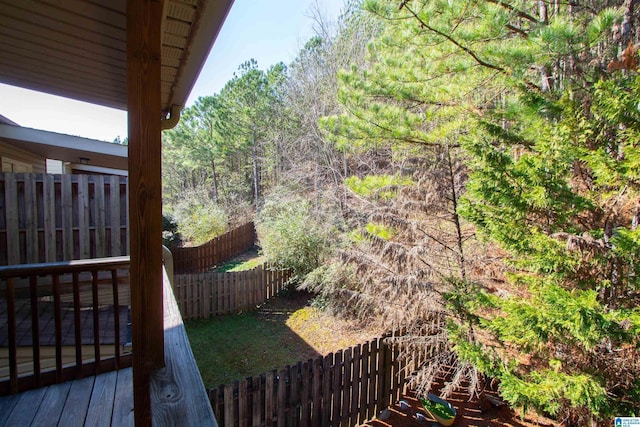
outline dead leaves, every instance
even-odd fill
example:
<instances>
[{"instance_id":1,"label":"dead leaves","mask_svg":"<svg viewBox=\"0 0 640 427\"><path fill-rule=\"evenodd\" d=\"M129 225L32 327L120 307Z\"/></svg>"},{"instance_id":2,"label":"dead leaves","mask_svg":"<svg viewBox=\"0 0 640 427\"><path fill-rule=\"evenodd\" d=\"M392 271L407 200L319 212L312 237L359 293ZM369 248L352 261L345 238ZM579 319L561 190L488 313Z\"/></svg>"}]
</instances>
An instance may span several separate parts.
<instances>
[{"instance_id":1,"label":"dead leaves","mask_svg":"<svg viewBox=\"0 0 640 427\"><path fill-rule=\"evenodd\" d=\"M608 65L607 69L610 73L618 70L629 70L636 71L638 67L638 46L635 46L631 40L627 47L620 56L620 60L613 59Z\"/></svg>"}]
</instances>

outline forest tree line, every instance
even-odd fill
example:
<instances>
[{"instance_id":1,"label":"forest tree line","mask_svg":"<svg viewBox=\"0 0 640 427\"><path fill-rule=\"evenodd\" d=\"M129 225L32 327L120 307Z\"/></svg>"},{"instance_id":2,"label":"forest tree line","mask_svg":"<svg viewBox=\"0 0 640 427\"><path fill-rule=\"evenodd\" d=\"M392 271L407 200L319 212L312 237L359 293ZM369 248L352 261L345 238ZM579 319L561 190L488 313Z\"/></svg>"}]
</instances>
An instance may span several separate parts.
<instances>
[{"instance_id":1,"label":"forest tree line","mask_svg":"<svg viewBox=\"0 0 640 427\"><path fill-rule=\"evenodd\" d=\"M316 32L291 64L275 64L263 72L253 60L246 62L218 94L201 98L184 111L179 126L164 135L164 195L166 208L189 239L204 238L255 216L263 251L273 264L294 270L298 286L315 291L318 304L347 316L397 331L394 341L406 350L420 349L430 355L410 380L419 393L427 393L436 377L448 377L444 392L464 388L484 401L484 390L497 384L502 398L514 407L538 410L568 425L606 425L616 416L640 416L640 232L637 227L640 215L640 82L637 71L640 30L636 0L562 2L558 0L353 0L335 24L316 14Z\"/></svg>"}]
</instances>

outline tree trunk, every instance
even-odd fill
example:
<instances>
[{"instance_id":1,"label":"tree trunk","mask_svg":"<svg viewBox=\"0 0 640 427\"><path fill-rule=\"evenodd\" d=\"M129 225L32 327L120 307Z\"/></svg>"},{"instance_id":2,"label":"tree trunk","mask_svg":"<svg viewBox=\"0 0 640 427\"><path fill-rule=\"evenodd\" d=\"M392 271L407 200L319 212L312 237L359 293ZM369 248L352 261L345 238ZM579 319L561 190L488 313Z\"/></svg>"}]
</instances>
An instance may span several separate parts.
<instances>
[{"instance_id":1,"label":"tree trunk","mask_svg":"<svg viewBox=\"0 0 640 427\"><path fill-rule=\"evenodd\" d=\"M258 170L257 147L256 132L254 129L253 134L253 147L252 151L253 159L253 174L254 188L255 208L258 208L259 193L258 180Z\"/></svg>"},{"instance_id":2,"label":"tree trunk","mask_svg":"<svg viewBox=\"0 0 640 427\"><path fill-rule=\"evenodd\" d=\"M457 200L459 196L456 190L456 185L454 173L453 161L451 155L451 149L448 144L445 147L447 158L447 162L449 178L449 182L453 207L453 219L456 229L456 236L458 252L458 261L462 279L465 279L466 275L465 260L463 248L463 236L460 222L460 218L457 212Z\"/></svg>"},{"instance_id":3,"label":"tree trunk","mask_svg":"<svg viewBox=\"0 0 640 427\"><path fill-rule=\"evenodd\" d=\"M219 198L217 174L216 169L215 160L211 159L211 166L213 182L213 197L216 204L220 203L219 202Z\"/></svg>"}]
</instances>

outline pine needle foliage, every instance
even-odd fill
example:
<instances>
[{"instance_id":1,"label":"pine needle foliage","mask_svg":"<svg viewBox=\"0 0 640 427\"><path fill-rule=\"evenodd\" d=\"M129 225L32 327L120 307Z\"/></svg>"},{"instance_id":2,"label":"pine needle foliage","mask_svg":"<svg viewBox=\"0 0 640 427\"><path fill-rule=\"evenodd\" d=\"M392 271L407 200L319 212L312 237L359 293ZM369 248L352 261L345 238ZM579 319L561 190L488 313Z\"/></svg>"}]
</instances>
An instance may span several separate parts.
<instances>
[{"instance_id":1,"label":"pine needle foliage","mask_svg":"<svg viewBox=\"0 0 640 427\"><path fill-rule=\"evenodd\" d=\"M491 333L497 345L491 351L496 357L486 370L501 379L502 395L513 404L542 409L554 415L561 415L568 423L579 425L595 420L605 420L616 415L638 413L639 339L640 324L638 263L640 255L637 224L639 195L637 139L640 126L637 98L640 80L635 76L612 76L579 93L568 91L551 106L557 113L552 121L542 115L533 116L529 125L548 129L544 136L524 150L509 149L499 134L488 132L484 140L466 144L474 160L468 191L461 205L461 213L476 224L479 230L508 251L513 268L512 283L523 291L526 297L489 298L492 303L469 310L479 315L479 327Z\"/></svg>"},{"instance_id":2,"label":"pine needle foliage","mask_svg":"<svg viewBox=\"0 0 640 427\"><path fill-rule=\"evenodd\" d=\"M606 423L613 415L640 414L639 275L638 135L639 127L637 52L632 37L640 27L632 1L575 3L511 1L366 0L363 7L386 22L383 33L369 44L369 66L342 72L338 96L345 113L326 118L320 123L340 147L353 153L390 148L389 174L400 170L412 181L393 196L383 200L353 192L354 222L363 226L370 223L392 228L396 233L383 239L377 232L360 232L368 238L343 253L343 268L332 285L322 281L324 290L338 299L349 299L360 314L396 328L395 342L410 354L418 347L424 356L411 376L420 392L428 390L437 376L445 374L449 379L445 393L467 381L470 392L481 394L488 378L497 379L502 397L513 405L544 411L569 425ZM484 239L484 248L473 238L476 232Z\"/></svg>"}]
</instances>

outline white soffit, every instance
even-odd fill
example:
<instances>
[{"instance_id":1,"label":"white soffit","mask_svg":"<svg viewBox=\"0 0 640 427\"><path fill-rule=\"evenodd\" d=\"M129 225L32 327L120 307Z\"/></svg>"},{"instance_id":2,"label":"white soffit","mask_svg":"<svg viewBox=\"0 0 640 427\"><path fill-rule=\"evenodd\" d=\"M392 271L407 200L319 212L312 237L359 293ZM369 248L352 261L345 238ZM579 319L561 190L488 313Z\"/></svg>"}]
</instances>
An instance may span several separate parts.
<instances>
[{"instance_id":1,"label":"white soffit","mask_svg":"<svg viewBox=\"0 0 640 427\"><path fill-rule=\"evenodd\" d=\"M126 109L126 0L0 0L0 71L0 82L119 109ZM161 23L163 34L161 69L162 80L161 97L163 109L168 112L172 104L183 106L234 0L165 0L164 19Z\"/></svg>"}]
</instances>

